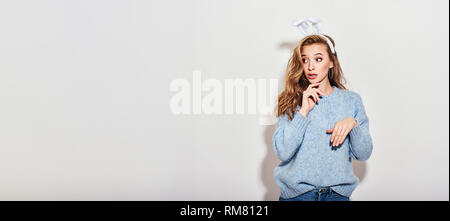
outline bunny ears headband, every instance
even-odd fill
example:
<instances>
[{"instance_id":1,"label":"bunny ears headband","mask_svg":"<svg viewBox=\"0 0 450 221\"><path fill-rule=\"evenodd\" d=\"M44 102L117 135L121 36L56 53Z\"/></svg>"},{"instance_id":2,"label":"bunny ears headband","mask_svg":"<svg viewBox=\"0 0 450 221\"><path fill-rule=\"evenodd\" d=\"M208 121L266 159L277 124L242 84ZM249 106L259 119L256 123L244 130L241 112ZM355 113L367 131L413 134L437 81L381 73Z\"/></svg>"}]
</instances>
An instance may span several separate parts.
<instances>
[{"instance_id":1,"label":"bunny ears headband","mask_svg":"<svg viewBox=\"0 0 450 221\"><path fill-rule=\"evenodd\" d=\"M299 28L304 38L305 37L311 35L319 35L323 37L327 42L333 54L335 53L335 50L333 45L329 38L328 38L322 34L320 20L316 18L310 17L308 17L308 18L295 21L292 26L295 26ZM312 25L313 30L308 30L310 26L308 22L310 22Z\"/></svg>"}]
</instances>

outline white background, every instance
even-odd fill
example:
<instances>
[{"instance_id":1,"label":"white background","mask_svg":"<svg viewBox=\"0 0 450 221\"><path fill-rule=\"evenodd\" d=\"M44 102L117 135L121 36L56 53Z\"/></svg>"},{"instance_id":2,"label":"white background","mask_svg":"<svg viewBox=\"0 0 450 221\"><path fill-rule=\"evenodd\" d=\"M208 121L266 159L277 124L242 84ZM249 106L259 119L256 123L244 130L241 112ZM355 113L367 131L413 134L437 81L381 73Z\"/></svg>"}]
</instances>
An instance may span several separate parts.
<instances>
[{"instance_id":1,"label":"white background","mask_svg":"<svg viewBox=\"0 0 450 221\"><path fill-rule=\"evenodd\" d=\"M272 141L275 125L259 125L259 115L173 115L168 104L175 93L168 89L174 79L182 78L191 81L193 70L201 70L203 79L279 79L280 92L283 86L284 72L292 48L299 39L299 30L291 26L292 21L310 16L321 18L324 32L334 38L348 88L361 95L369 118L374 147L371 158L366 162L354 162L354 169L361 181L350 200L449 200L449 84L449 57L448 0L421 1L403 0L351 1L347 0L297 1L218 0L176 1L47 0L11 1L0 1L0 200L278 200L279 190L273 178L273 171L279 162L273 152Z\"/></svg>"}]
</instances>

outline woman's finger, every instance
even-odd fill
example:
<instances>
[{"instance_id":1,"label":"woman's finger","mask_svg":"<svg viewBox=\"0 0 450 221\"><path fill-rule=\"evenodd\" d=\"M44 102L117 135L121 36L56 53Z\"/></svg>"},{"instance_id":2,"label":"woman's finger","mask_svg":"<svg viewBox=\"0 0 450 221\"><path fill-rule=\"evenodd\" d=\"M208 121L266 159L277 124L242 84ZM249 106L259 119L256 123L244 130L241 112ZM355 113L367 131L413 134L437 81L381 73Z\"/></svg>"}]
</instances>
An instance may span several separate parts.
<instances>
[{"instance_id":1,"label":"woman's finger","mask_svg":"<svg viewBox=\"0 0 450 221\"><path fill-rule=\"evenodd\" d=\"M311 97L308 97L308 100L310 100L310 102L315 103L315 101L316 103L315 98Z\"/></svg>"},{"instance_id":2,"label":"woman's finger","mask_svg":"<svg viewBox=\"0 0 450 221\"><path fill-rule=\"evenodd\" d=\"M315 97L317 103L318 100L319 102L319 96L317 92L316 93L315 88L312 88L309 90L311 94Z\"/></svg>"},{"instance_id":3,"label":"woman's finger","mask_svg":"<svg viewBox=\"0 0 450 221\"><path fill-rule=\"evenodd\" d=\"M324 94L320 89L316 88L312 88L318 95L323 96Z\"/></svg>"},{"instance_id":4,"label":"woman's finger","mask_svg":"<svg viewBox=\"0 0 450 221\"><path fill-rule=\"evenodd\" d=\"M319 85L321 83L312 83L314 84L310 84L307 89L308 90Z\"/></svg>"},{"instance_id":5,"label":"woman's finger","mask_svg":"<svg viewBox=\"0 0 450 221\"><path fill-rule=\"evenodd\" d=\"M333 147L337 138L338 128L336 125L335 125L333 133L331 139L332 145Z\"/></svg>"},{"instance_id":6,"label":"woman's finger","mask_svg":"<svg viewBox=\"0 0 450 221\"><path fill-rule=\"evenodd\" d=\"M350 127L348 128L347 128L344 134L344 140L342 141L343 143L349 134L352 128Z\"/></svg>"},{"instance_id":7,"label":"woman's finger","mask_svg":"<svg viewBox=\"0 0 450 221\"><path fill-rule=\"evenodd\" d=\"M344 131L343 138L340 143L341 144L344 142L346 137L347 137L349 130L350 129L347 129Z\"/></svg>"},{"instance_id":8,"label":"woman's finger","mask_svg":"<svg viewBox=\"0 0 450 221\"><path fill-rule=\"evenodd\" d=\"M336 136L333 142L333 146L337 146L337 143L340 137L338 136L340 135L336 135Z\"/></svg>"},{"instance_id":9,"label":"woman's finger","mask_svg":"<svg viewBox=\"0 0 450 221\"><path fill-rule=\"evenodd\" d=\"M340 133L340 141L336 144L339 145L343 142L344 139L345 141L345 134L346 128L347 127L343 126Z\"/></svg>"},{"instance_id":10,"label":"woman's finger","mask_svg":"<svg viewBox=\"0 0 450 221\"><path fill-rule=\"evenodd\" d=\"M309 95L308 97L308 92L307 91L303 91L303 99L308 99Z\"/></svg>"},{"instance_id":11,"label":"woman's finger","mask_svg":"<svg viewBox=\"0 0 450 221\"><path fill-rule=\"evenodd\" d=\"M338 126L337 137L337 138L335 142L334 141L334 146L338 146L339 142L340 141L342 137L342 133L343 129L341 125L339 128Z\"/></svg>"},{"instance_id":12,"label":"woman's finger","mask_svg":"<svg viewBox=\"0 0 450 221\"><path fill-rule=\"evenodd\" d=\"M334 136L334 132L336 128L333 128L333 129L330 139L331 144L333 141Z\"/></svg>"},{"instance_id":13,"label":"woman's finger","mask_svg":"<svg viewBox=\"0 0 450 221\"><path fill-rule=\"evenodd\" d=\"M339 139L337 143L337 145L340 145L341 144L345 137L345 130L344 127L341 131Z\"/></svg>"},{"instance_id":14,"label":"woman's finger","mask_svg":"<svg viewBox=\"0 0 450 221\"><path fill-rule=\"evenodd\" d=\"M338 130L338 128L339 127L335 126L331 137L331 141L334 146L334 142L335 143Z\"/></svg>"},{"instance_id":15,"label":"woman's finger","mask_svg":"<svg viewBox=\"0 0 450 221\"><path fill-rule=\"evenodd\" d=\"M314 102L315 103L316 103L318 98L319 97L315 96L315 94L310 91L307 92L308 96L308 97L312 97L312 98Z\"/></svg>"},{"instance_id":16,"label":"woman's finger","mask_svg":"<svg viewBox=\"0 0 450 221\"><path fill-rule=\"evenodd\" d=\"M312 88L313 93L316 97L318 102L320 99L320 97L318 97L322 94L319 92L318 92L316 88Z\"/></svg>"},{"instance_id":17,"label":"woman's finger","mask_svg":"<svg viewBox=\"0 0 450 221\"><path fill-rule=\"evenodd\" d=\"M308 91L304 91L303 94L304 98L309 99L310 95L309 95Z\"/></svg>"}]
</instances>

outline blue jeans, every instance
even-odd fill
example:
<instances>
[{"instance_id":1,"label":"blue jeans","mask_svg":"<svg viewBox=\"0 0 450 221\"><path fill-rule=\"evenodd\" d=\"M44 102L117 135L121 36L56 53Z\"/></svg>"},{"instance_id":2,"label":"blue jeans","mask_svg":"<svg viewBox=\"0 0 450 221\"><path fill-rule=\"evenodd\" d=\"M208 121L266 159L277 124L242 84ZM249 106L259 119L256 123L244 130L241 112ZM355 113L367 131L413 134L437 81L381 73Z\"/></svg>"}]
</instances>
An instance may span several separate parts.
<instances>
[{"instance_id":1,"label":"blue jeans","mask_svg":"<svg viewBox=\"0 0 450 221\"><path fill-rule=\"evenodd\" d=\"M329 187L325 187L323 188L318 188L300 195L292 198L287 199L279 198L279 201L349 201L349 197L348 197L341 195L334 191Z\"/></svg>"}]
</instances>

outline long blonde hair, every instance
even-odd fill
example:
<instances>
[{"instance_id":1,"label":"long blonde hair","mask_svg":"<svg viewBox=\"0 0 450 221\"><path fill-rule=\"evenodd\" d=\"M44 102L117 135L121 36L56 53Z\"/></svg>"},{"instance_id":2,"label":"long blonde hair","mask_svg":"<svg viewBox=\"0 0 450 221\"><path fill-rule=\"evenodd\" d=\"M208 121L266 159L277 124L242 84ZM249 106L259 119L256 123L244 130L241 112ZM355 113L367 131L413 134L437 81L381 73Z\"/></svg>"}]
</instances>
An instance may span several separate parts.
<instances>
[{"instance_id":1,"label":"long blonde hair","mask_svg":"<svg viewBox=\"0 0 450 221\"><path fill-rule=\"evenodd\" d=\"M333 63L332 74L332 78L329 79L331 86L335 86L340 89L346 89L344 85L346 82L338 60L337 53L333 54L325 39L319 35L310 35L301 40L294 49L291 57L288 62L286 70L285 88L278 97L277 116L278 117L286 113L291 121L294 116L297 106L302 104L303 91L307 89L310 83L303 72L303 65L301 61L301 55L302 47L313 44L321 44L326 45L329 58ZM329 38L334 47L335 45L334 41L330 36L323 34Z\"/></svg>"}]
</instances>

